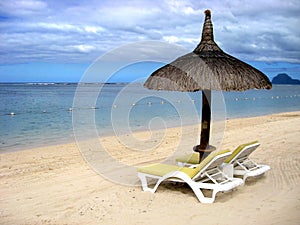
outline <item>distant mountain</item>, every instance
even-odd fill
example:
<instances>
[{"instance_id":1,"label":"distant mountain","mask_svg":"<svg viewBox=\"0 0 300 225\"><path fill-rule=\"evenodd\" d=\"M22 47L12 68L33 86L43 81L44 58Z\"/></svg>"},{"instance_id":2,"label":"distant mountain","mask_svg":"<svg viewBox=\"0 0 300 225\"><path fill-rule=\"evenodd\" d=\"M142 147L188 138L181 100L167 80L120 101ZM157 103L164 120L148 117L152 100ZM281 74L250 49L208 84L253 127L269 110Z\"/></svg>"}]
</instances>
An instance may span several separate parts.
<instances>
[{"instance_id":1,"label":"distant mountain","mask_svg":"<svg viewBox=\"0 0 300 225\"><path fill-rule=\"evenodd\" d=\"M285 73L281 73L279 74L272 79L272 84L281 84L296 85L300 85L300 80L296 79L293 79Z\"/></svg>"}]
</instances>

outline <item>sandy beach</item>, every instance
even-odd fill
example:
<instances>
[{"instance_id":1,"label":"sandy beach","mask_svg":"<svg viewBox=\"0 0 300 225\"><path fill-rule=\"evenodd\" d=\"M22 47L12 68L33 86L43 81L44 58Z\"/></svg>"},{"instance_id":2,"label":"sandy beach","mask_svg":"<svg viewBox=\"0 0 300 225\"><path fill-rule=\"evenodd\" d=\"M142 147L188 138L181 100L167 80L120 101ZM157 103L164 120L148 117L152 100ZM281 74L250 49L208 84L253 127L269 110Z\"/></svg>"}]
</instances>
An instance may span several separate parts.
<instances>
[{"instance_id":1,"label":"sandy beach","mask_svg":"<svg viewBox=\"0 0 300 225\"><path fill-rule=\"evenodd\" d=\"M240 144L256 140L262 145L252 154L252 158L259 163L271 165L271 169L262 178L248 180L245 185L230 193L219 193L214 204L200 204L189 186L169 183L163 183L154 194L143 192L140 186L121 185L104 178L94 171L83 158L76 143L52 146L2 154L0 156L0 225L65 224L71 225L82 224L189 224L254 224L258 225L262 224L295 225L300 223L300 148L300 112L291 112L252 118L234 119L226 121L226 129L220 149L228 148L232 150ZM166 133L163 141L159 143L155 151L148 153L151 157L146 157L141 153L122 147L122 143L113 137L104 138L101 142L105 146L110 146L112 157L129 165L149 163L162 158L171 153L180 132L180 128L171 128ZM148 132L142 132L134 135L146 138ZM189 145L192 140L183 140L183 144ZM189 129L193 134L199 128ZM150 140L155 142L155 137Z\"/></svg>"}]
</instances>

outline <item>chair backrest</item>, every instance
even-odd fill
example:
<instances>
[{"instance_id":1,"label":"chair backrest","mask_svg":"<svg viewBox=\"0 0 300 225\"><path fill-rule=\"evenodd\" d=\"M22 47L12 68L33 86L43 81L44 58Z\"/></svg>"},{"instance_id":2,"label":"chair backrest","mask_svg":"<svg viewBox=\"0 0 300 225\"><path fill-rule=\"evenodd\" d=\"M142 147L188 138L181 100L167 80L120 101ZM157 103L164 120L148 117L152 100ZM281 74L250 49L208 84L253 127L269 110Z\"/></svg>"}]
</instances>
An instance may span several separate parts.
<instances>
[{"instance_id":1,"label":"chair backrest","mask_svg":"<svg viewBox=\"0 0 300 225\"><path fill-rule=\"evenodd\" d=\"M199 164L200 159L200 155L199 152L193 152L193 153L186 155L184 155L176 159L177 162L186 162L190 164Z\"/></svg>"},{"instance_id":2,"label":"chair backrest","mask_svg":"<svg viewBox=\"0 0 300 225\"><path fill-rule=\"evenodd\" d=\"M228 157L228 156L232 154L230 150L226 149L227 150L215 151L211 153L202 161L201 160L200 164L194 169L198 171L197 176L205 171L216 167L221 165Z\"/></svg>"},{"instance_id":3,"label":"chair backrest","mask_svg":"<svg viewBox=\"0 0 300 225\"><path fill-rule=\"evenodd\" d=\"M237 160L244 158L246 159L253 151L257 149L257 147L261 144L257 141L255 141L253 142L247 143L239 146L233 151L232 155L228 157L225 161L225 163L232 163Z\"/></svg>"}]
</instances>

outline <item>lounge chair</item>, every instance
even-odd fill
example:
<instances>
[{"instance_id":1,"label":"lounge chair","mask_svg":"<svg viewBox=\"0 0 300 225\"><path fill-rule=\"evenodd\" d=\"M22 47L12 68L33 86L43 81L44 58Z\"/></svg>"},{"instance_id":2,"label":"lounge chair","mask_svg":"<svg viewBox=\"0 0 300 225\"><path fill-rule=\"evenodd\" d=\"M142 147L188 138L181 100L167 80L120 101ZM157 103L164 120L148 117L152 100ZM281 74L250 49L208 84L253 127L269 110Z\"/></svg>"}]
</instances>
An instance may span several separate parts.
<instances>
[{"instance_id":1,"label":"lounge chair","mask_svg":"<svg viewBox=\"0 0 300 225\"><path fill-rule=\"evenodd\" d=\"M233 174L237 176L243 176L244 183L248 177L254 177L262 175L267 171L270 170L270 166L266 165L259 165L249 158L249 156L260 144L256 141L248 143L244 144L243 144L237 147L229 157L225 160L225 164L232 164L234 168ZM176 159L177 162L179 166L186 166L193 167L197 166L197 165L199 161L199 153L193 153L188 155L187 155Z\"/></svg>"},{"instance_id":2,"label":"lounge chair","mask_svg":"<svg viewBox=\"0 0 300 225\"><path fill-rule=\"evenodd\" d=\"M256 150L260 143L256 141L238 146L233 152L225 161L225 163L232 164L233 164L234 170L234 175L241 176L243 176L244 183L248 177L256 177L262 175L269 170L270 170L270 166L266 165L260 165L256 163L251 159L250 160L249 155L255 150Z\"/></svg>"},{"instance_id":3,"label":"lounge chair","mask_svg":"<svg viewBox=\"0 0 300 225\"><path fill-rule=\"evenodd\" d=\"M154 193L157 189L160 183L166 180L176 182L185 182L191 187L198 199L202 203L213 203L218 192L225 192L233 189L238 186L243 184L243 180L238 178L231 178L222 172L219 167L231 153L229 150L218 151L213 152L208 156L198 165L195 168L181 167L173 165L163 164L155 164L138 168L138 176L141 181L143 190L148 191ZM153 188L148 187L148 183L147 178L153 178L157 180ZM212 197L205 197L201 189L205 189L212 190Z\"/></svg>"}]
</instances>

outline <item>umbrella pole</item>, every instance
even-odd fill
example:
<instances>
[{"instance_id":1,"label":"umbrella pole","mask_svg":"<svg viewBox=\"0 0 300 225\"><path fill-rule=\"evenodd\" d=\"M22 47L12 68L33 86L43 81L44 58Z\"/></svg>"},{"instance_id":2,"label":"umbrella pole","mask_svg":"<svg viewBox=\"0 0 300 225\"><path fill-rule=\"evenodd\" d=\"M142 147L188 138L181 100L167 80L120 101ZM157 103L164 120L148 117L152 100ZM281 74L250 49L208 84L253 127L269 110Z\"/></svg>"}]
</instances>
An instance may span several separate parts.
<instances>
[{"instance_id":1,"label":"umbrella pole","mask_svg":"<svg viewBox=\"0 0 300 225\"><path fill-rule=\"evenodd\" d=\"M210 131L211 115L211 106L210 108L211 100L211 90L206 90L202 91L202 117L201 128L200 145L200 149L206 150L209 146Z\"/></svg>"}]
</instances>

